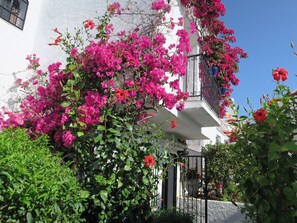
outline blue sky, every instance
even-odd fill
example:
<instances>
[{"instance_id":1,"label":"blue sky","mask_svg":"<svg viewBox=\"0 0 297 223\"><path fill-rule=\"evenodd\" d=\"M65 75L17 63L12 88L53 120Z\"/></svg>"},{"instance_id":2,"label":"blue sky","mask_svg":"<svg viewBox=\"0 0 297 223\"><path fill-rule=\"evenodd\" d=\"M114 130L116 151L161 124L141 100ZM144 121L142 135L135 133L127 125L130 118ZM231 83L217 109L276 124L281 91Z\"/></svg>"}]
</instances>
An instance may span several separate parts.
<instances>
[{"instance_id":1,"label":"blue sky","mask_svg":"<svg viewBox=\"0 0 297 223\"><path fill-rule=\"evenodd\" d=\"M297 1L295 0L222 0L227 12L222 19L228 28L232 28L235 32L237 40L236 45L244 49L250 56L246 59L242 59L239 65L240 70L237 74L240 80L239 85L235 87L232 96L235 100L236 104L241 107L241 113L246 114L243 110L243 106L247 107L247 98L249 98L255 110L260 107L260 95L267 94L271 95L277 83L273 80L271 72L273 68L282 67L289 71L288 80L284 83L290 86L292 90L297 89L297 77L294 75L297 74L297 58L293 53L290 43L293 42L297 52Z\"/></svg>"}]
</instances>

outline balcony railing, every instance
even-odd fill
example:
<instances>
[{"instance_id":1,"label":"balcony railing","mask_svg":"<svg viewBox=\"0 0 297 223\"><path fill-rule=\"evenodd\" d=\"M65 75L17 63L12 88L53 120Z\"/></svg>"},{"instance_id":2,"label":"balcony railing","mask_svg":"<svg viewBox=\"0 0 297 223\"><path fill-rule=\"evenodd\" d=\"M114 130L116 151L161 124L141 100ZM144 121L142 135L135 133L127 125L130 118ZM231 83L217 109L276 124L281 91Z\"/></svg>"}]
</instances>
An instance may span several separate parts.
<instances>
[{"instance_id":1,"label":"balcony railing","mask_svg":"<svg viewBox=\"0 0 297 223\"><path fill-rule=\"evenodd\" d=\"M220 94L219 89L216 83L215 78L211 73L210 67L208 65L205 59L202 54L193 55L188 57L187 74L182 79L183 90L189 93L191 97L198 97L199 100L205 100L213 109L218 116L219 110Z\"/></svg>"}]
</instances>

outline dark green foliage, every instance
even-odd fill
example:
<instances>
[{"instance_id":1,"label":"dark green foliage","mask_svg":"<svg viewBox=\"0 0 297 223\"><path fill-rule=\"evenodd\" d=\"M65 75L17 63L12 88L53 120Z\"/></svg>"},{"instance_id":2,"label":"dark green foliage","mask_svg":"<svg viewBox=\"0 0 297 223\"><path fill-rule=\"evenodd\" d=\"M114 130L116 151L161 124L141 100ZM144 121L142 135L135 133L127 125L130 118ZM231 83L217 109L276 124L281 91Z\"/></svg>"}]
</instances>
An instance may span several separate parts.
<instances>
[{"instance_id":1,"label":"dark green foliage","mask_svg":"<svg viewBox=\"0 0 297 223\"><path fill-rule=\"evenodd\" d=\"M207 156L208 168L208 182L215 185L214 191L211 191L209 195L214 198L224 200L232 200L239 199L234 197L234 195L237 192L235 184L233 180L234 172L237 167L233 161L235 157L232 149L232 145L228 144L209 144L202 148L202 155ZM219 188L219 184L222 184L222 192Z\"/></svg>"},{"instance_id":2,"label":"dark green foliage","mask_svg":"<svg viewBox=\"0 0 297 223\"><path fill-rule=\"evenodd\" d=\"M165 139L161 128L152 124L134 125L130 125L131 119L129 118L116 117L108 113L105 119L110 121L106 127L100 126L94 136L87 138L85 135L83 139L77 146L77 159L79 168L77 170L79 174L80 182L85 190L89 191L90 195L88 203L88 207L84 214L88 222L138 222L143 222L147 220L151 211L150 201L155 195L156 188L161 175L156 172L163 170L163 165L167 163L169 158L166 148L170 145L170 141ZM154 167L145 167L144 158L149 155L154 156L155 162ZM163 141L163 145L159 144Z\"/></svg>"},{"instance_id":3,"label":"dark green foliage","mask_svg":"<svg viewBox=\"0 0 297 223\"><path fill-rule=\"evenodd\" d=\"M15 129L16 130L8 129L0 134L0 222L6 223L13 222L30 222L34 223L43 222L67 222L71 223L78 222L83 222L80 216L84 209L82 202L84 201L83 196L87 196L80 188L72 171L65 165L61 165L61 158L54 156L50 153L46 137L42 137L30 140L25 130Z\"/></svg>"},{"instance_id":4,"label":"dark green foliage","mask_svg":"<svg viewBox=\"0 0 297 223\"><path fill-rule=\"evenodd\" d=\"M167 209L161 210L158 211L153 214L153 219L151 223L193 223L194 219L193 215L192 215L188 213L184 213L172 208L171 209Z\"/></svg>"},{"instance_id":5,"label":"dark green foliage","mask_svg":"<svg viewBox=\"0 0 297 223\"><path fill-rule=\"evenodd\" d=\"M293 223L297 222L297 146L296 136L297 122L297 99L296 95L290 93L290 89L280 84L275 91L274 99L263 103L263 108L267 113L267 118L261 122L255 122L252 118L248 119L246 117L240 118L245 121L237 125L238 137L238 141L234 149L237 156L236 161L240 168L236 175L236 180L244 196L245 208L250 218L259 223Z\"/></svg>"}]
</instances>

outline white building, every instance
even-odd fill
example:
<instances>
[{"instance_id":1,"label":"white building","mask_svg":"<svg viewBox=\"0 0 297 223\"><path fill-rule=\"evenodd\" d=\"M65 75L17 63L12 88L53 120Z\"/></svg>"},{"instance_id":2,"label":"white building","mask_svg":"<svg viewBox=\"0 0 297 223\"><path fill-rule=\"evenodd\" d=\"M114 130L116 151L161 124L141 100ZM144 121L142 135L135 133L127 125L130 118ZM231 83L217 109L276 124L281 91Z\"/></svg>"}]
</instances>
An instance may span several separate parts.
<instances>
[{"instance_id":1,"label":"white building","mask_svg":"<svg viewBox=\"0 0 297 223\"><path fill-rule=\"evenodd\" d=\"M8 91L17 79L22 77L26 74L25 70L27 63L25 59L27 55L35 53L41 58L41 64L47 64L58 61L63 61L64 56L58 47L50 47L47 43L53 42L54 36L53 29L58 27L61 32L81 26L83 21L101 14L105 11L107 5L106 1L94 0L66 0L62 1L56 0L0 0L0 76L1 80L0 85L0 104L3 105L7 100L10 94ZM195 154L199 153L202 146L208 143L224 142L227 139L223 132L224 125L218 116L219 110L219 93L213 78L210 74L197 43L197 34L191 34L191 41L192 52L189 56L188 72L186 77L183 77L181 83L184 90L189 92L191 97L186 101L184 110L180 112L175 110L171 111L166 110L160 111L159 115L154 118L157 123L167 118L168 122L163 129L168 133L173 134L180 140L176 147L171 149L173 154L189 149ZM171 167L166 182L164 182L162 195L163 199L163 204L168 207L176 204L177 192L180 186L175 180L179 181L180 176L179 167ZM179 2L175 2L175 6L172 10L172 17L176 18L181 17L185 18L184 24L185 28L189 28L189 22L186 18L185 11L182 7ZM176 128L171 128L170 123L175 119L177 123ZM115 24L115 28L122 27L124 23L119 22ZM168 41L174 41L177 37L168 37ZM205 81L202 83L201 74Z\"/></svg>"}]
</instances>

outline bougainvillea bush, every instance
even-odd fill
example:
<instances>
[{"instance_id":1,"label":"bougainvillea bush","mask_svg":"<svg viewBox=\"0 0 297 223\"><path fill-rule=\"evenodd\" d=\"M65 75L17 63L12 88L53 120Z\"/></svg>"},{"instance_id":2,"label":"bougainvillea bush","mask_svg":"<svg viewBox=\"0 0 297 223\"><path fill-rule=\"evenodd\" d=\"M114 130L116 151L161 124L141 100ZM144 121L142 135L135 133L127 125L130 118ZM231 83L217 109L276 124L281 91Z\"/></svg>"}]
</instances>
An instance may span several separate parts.
<instances>
[{"instance_id":1,"label":"bougainvillea bush","mask_svg":"<svg viewBox=\"0 0 297 223\"><path fill-rule=\"evenodd\" d=\"M152 1L148 11L131 11L131 7L123 7L116 2L109 5L105 14L99 18L85 20L82 27L73 34L67 32L63 34L57 27L53 30L57 37L49 46L60 46L67 56L66 61L52 63L47 70L42 70L37 55L28 56L29 67L33 74L28 80L16 80L21 92L27 92L20 99L19 111L4 110L0 123L1 128L16 127L25 128L32 139L41 134L47 134L53 146L52 152L59 152L64 160L71 163L70 167L76 171L78 181L88 193L88 203L83 216L87 222L138 222L147 220L150 209L150 201L153 197L159 177L162 169L169 159L166 149L169 144L163 134L160 127L152 125L148 120L160 109L173 109L182 110L188 94L180 89L179 78L186 74L187 56L191 50L188 33L183 27L183 22L181 18L175 20L166 18L171 6L163 0ZM144 19L130 30L115 31L111 22L114 17L137 15ZM163 28L168 32L175 30L174 26L179 28L172 34L177 36L177 42L167 46ZM232 66L238 61L236 51L233 55ZM185 3L184 7L191 8L192 4Z\"/></svg>"},{"instance_id":2,"label":"bougainvillea bush","mask_svg":"<svg viewBox=\"0 0 297 223\"><path fill-rule=\"evenodd\" d=\"M191 30L192 33L199 32L198 43L210 67L214 66L218 68L219 72L216 76L216 81L219 87L223 87L227 90L222 99L220 105L220 114L223 118L225 114L225 107L229 107L231 103L230 96L233 90L231 86L237 86L239 83L239 79L235 74L240 70L238 65L240 58L246 58L247 54L239 46L233 46L236 41L236 37L234 35L234 30L227 28L223 21L220 20L220 17L225 15L226 11L223 3L219 0L182 0L181 3L186 9L189 15Z\"/></svg>"},{"instance_id":3,"label":"bougainvillea bush","mask_svg":"<svg viewBox=\"0 0 297 223\"><path fill-rule=\"evenodd\" d=\"M19 81L20 88L29 93L21 102L19 111L15 112L5 110L1 122L1 128L16 127L26 128L29 135L33 138L41 134L47 134L54 147L52 151L61 153L64 160L71 163L71 168L76 171L78 180L83 188L89 192L88 201L83 217L89 222L138 222L147 220L150 210L150 200L154 198L160 172L168 161L169 157L166 151L168 144L162 133L161 128L147 122L152 115L150 111L156 112L162 108L171 109L175 106L180 111L183 107L183 102L188 96L179 88L178 79L179 75L185 75L187 59L186 55L190 50L186 31L182 29L177 33L179 40L175 48L171 48L170 54L165 45L165 36L156 29L152 35L141 35L136 31L128 32L112 33L113 28L110 19L115 14L120 14L120 4L114 3L109 6L105 15L94 21L89 19L84 22L84 27L78 30L73 36L68 33L62 34L57 28L53 31L59 36L50 45L55 46L59 44L68 55L65 68L60 61L49 65L47 71L40 70L39 59L36 55L28 56L29 67L34 73L33 77L25 81ZM164 14L166 11L162 5L152 5L157 14ZM166 90L170 86L171 91Z\"/></svg>"},{"instance_id":4,"label":"bougainvillea bush","mask_svg":"<svg viewBox=\"0 0 297 223\"><path fill-rule=\"evenodd\" d=\"M256 110L251 110L249 118L245 117L236 117L242 121L234 123L235 127L236 141L234 152L236 155L236 163L239 168L236 179L239 188L243 194L243 198L245 202L245 210L250 218L256 222L272 223L273 222L296 222L297 212L297 200L296 196L297 190L297 144L296 139L297 119L297 93L290 90L283 82L287 79L288 73L284 68L278 68L273 71L273 77L277 82L277 86L272 97L265 96L262 100L262 107Z\"/></svg>"}]
</instances>

